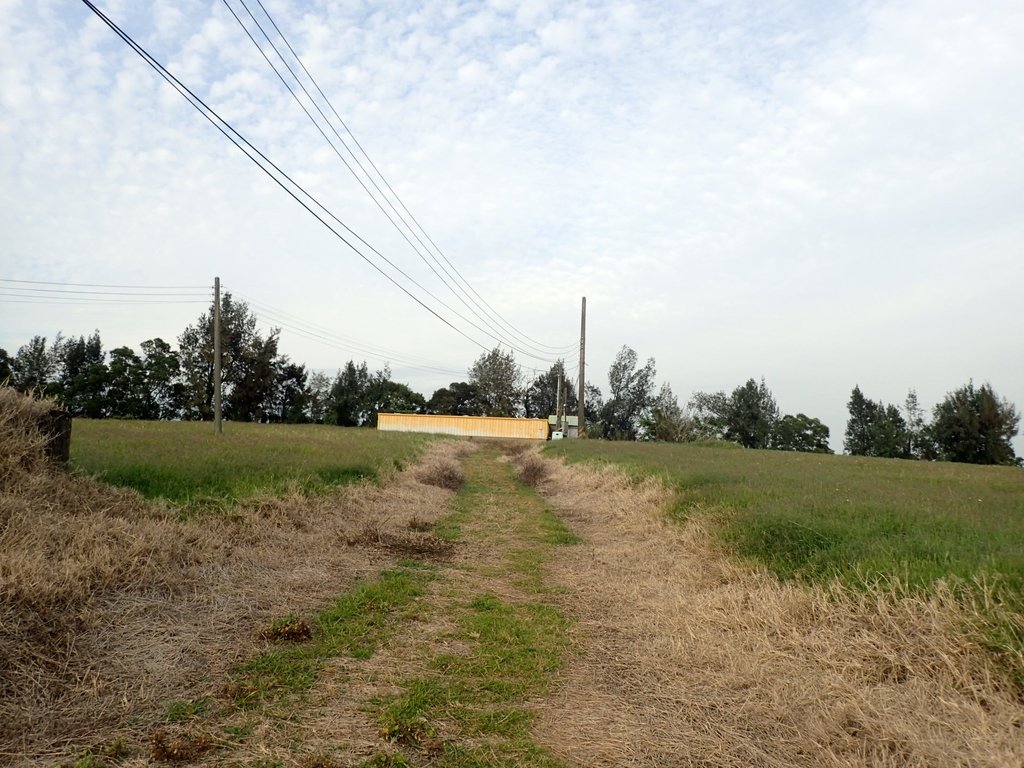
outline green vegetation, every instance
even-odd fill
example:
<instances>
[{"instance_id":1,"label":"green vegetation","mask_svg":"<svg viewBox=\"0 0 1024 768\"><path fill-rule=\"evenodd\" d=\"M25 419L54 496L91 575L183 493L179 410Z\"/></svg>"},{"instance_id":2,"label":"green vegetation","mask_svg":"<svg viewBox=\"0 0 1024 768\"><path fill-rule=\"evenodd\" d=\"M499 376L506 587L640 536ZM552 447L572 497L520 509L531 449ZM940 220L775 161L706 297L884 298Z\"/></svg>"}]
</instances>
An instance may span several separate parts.
<instances>
[{"instance_id":1,"label":"green vegetation","mask_svg":"<svg viewBox=\"0 0 1024 768\"><path fill-rule=\"evenodd\" d=\"M481 451L465 460L466 482L456 499L456 510L442 526L449 532L483 544L487 552L447 596L448 612L457 624L448 637L457 650L433 655L424 661L425 672L402 683L403 692L378 701L377 718L385 737L429 757L431 765L455 768L494 766L561 766L529 736L534 715L525 702L548 693L568 645L568 620L543 599L543 564L555 547L578 541L531 488L513 480L510 466L495 461L494 451ZM505 584L509 576L522 594L499 597L487 588L493 578ZM496 512L495 497L500 498L500 512Z\"/></svg>"},{"instance_id":2,"label":"green vegetation","mask_svg":"<svg viewBox=\"0 0 1024 768\"><path fill-rule=\"evenodd\" d=\"M427 569L400 569L382 572L376 580L360 583L315 618L316 630L310 643L289 643L273 649L239 666L233 684L240 706L250 708L281 699L310 688L316 681L318 669L330 658L347 655L360 659L370 658L380 645L411 613L415 599L424 593L425 583L431 576Z\"/></svg>"},{"instance_id":3,"label":"green vegetation","mask_svg":"<svg viewBox=\"0 0 1024 768\"><path fill-rule=\"evenodd\" d=\"M680 521L693 517L704 517L737 555L754 559L782 578L824 583L834 579L858 591L878 584L897 591L931 590L941 583L951 587L968 609L973 632L995 655L1002 657L1024 691L1024 547L1024 472L1016 468L765 451L712 450L696 445L630 444L589 441L564 441L548 446L547 451L572 461L615 462L635 476L657 475L677 491L671 515Z\"/></svg>"},{"instance_id":4,"label":"green vegetation","mask_svg":"<svg viewBox=\"0 0 1024 768\"><path fill-rule=\"evenodd\" d=\"M166 719L171 722L177 722L186 721L200 716L206 712L210 705L209 699L202 698L192 701L173 701L167 706Z\"/></svg>"},{"instance_id":5,"label":"green vegetation","mask_svg":"<svg viewBox=\"0 0 1024 768\"><path fill-rule=\"evenodd\" d=\"M939 579L998 583L1019 594L1024 587L1024 474L1019 469L763 451L716 450L682 444L628 444L593 441L565 441L549 445L548 452L575 461L616 462L636 475L655 474L677 490L673 516L682 519L699 514L713 521L724 540L739 554L757 559L783 578L801 578L821 582L835 577L852 586L890 580L911 588L928 588Z\"/></svg>"},{"instance_id":6,"label":"green vegetation","mask_svg":"<svg viewBox=\"0 0 1024 768\"><path fill-rule=\"evenodd\" d=\"M163 498L186 505L227 504L264 493L279 494L293 487L307 494L317 494L363 479L375 479L413 459L425 446L430 436L311 425L266 425L234 422L225 424L224 434L215 436L210 422L164 422L76 419L73 426L71 462L75 468L96 475L106 483L134 488L149 498Z\"/></svg>"}]
</instances>

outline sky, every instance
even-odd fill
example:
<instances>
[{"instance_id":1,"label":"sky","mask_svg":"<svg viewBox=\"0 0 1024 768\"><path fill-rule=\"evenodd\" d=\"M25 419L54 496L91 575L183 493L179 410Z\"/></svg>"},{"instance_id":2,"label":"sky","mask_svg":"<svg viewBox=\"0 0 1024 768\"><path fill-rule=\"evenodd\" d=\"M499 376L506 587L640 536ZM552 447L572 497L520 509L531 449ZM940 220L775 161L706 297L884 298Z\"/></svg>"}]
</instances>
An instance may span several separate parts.
<instances>
[{"instance_id":1,"label":"sky","mask_svg":"<svg viewBox=\"0 0 1024 768\"><path fill-rule=\"evenodd\" d=\"M256 309L263 328L281 327L280 350L294 360L331 374L349 358L383 366L425 395L458 379L485 349L513 341L520 364L545 370L560 354L577 366L581 296L587 296L587 378L607 393L607 369L623 344L656 361L658 384L668 382L683 403L696 391L730 391L750 378L764 378L783 412L813 415L831 427L833 448L840 449L853 385L870 398L900 405L911 387L927 409L962 384L990 382L997 392L1024 409L1024 208L1024 5L1016 1L799 2L446 1L391 2L264 0L265 7L366 153L447 260L476 293L458 298L422 246L414 252L312 124L228 9L249 21L241 2L97 0L97 6L362 239L418 283L409 282L362 245L363 252L437 315L392 283L289 197L77 0L0 0L0 279L137 286L195 286L158 299L18 291L61 286L0 282L0 346L12 354L34 335L100 333L107 350L159 336L171 341L203 312L214 277Z\"/></svg>"}]
</instances>

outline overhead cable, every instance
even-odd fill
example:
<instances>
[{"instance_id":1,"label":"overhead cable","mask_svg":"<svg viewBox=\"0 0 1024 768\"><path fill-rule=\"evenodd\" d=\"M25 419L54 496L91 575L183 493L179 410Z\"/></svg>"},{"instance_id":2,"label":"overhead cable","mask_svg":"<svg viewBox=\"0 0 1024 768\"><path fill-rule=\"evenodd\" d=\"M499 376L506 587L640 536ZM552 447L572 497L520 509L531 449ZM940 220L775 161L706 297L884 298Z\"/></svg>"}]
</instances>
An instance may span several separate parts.
<instances>
[{"instance_id":1,"label":"overhead cable","mask_svg":"<svg viewBox=\"0 0 1024 768\"><path fill-rule=\"evenodd\" d=\"M363 239L264 154L249 142L246 138L168 70L147 51L89 0L81 1L184 98L270 178L332 233L374 269L429 313L473 344L487 351L487 346L463 331L409 290L329 223L328 217L414 285L443 306L447 305ZM544 359L508 344L460 315L461 319L486 335L530 357ZM323 212L322 216L312 206Z\"/></svg>"},{"instance_id":2,"label":"overhead cable","mask_svg":"<svg viewBox=\"0 0 1024 768\"><path fill-rule=\"evenodd\" d=\"M527 346L544 355L570 350L573 345L558 347L537 342L517 329L501 317L466 280L430 237L412 214L348 127L263 4L257 0L261 10L330 110L360 151L402 210L398 209L338 131L257 18L244 0L238 0L292 78L376 191L397 217L399 222L390 214L343 155L302 101L296 91L269 57L227 0L221 0L309 119L340 160L393 226L419 257L463 305L501 338L509 347ZM443 276L424 255L424 250L443 272ZM420 247L411 241L406 230L415 238ZM507 331L495 325L491 318L501 326L506 326ZM520 340L505 337L509 332ZM420 232L430 245L424 243ZM463 294L473 303L467 302Z\"/></svg>"}]
</instances>

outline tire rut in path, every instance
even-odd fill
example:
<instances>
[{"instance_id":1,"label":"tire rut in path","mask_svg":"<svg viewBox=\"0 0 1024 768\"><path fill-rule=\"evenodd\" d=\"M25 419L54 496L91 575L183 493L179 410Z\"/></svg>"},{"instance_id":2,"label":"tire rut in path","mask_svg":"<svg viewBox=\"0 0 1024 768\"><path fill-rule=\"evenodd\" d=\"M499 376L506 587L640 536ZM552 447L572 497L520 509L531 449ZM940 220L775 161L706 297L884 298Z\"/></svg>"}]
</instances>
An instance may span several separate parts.
<instances>
[{"instance_id":1,"label":"tire rut in path","mask_svg":"<svg viewBox=\"0 0 1024 768\"><path fill-rule=\"evenodd\" d=\"M559 548L575 540L536 493L515 480L512 466L490 445L463 457L465 484L454 499L452 515L438 525L438 532L456 536L459 543L454 562L436 568L418 617L369 660L338 662L338 684L325 683L324 705L310 729L321 734L326 752L333 751L344 765L402 764L456 768L472 766L561 766L530 736L538 702L555 688L566 650L568 623L553 605L553 595L544 577L544 564ZM354 729L361 736L345 739L344 731ZM330 694L342 696L331 703Z\"/></svg>"}]
</instances>

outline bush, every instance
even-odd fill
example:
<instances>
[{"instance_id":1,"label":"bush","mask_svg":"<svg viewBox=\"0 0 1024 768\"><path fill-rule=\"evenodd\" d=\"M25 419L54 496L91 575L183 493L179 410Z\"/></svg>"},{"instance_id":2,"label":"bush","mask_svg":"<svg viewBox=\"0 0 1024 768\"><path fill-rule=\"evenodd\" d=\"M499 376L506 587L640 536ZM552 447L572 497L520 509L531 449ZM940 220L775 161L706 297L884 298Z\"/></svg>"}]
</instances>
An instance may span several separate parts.
<instances>
[{"instance_id":1,"label":"bush","mask_svg":"<svg viewBox=\"0 0 1024 768\"><path fill-rule=\"evenodd\" d=\"M547 478L550 472L548 465L544 460L534 455L524 456L519 463L517 474L519 480L524 484L533 487L537 487L540 482Z\"/></svg>"},{"instance_id":2,"label":"bush","mask_svg":"<svg viewBox=\"0 0 1024 768\"><path fill-rule=\"evenodd\" d=\"M455 462L447 460L440 460L425 466L419 470L416 476L419 481L425 484L454 491L458 491L464 483L465 479L461 469Z\"/></svg>"}]
</instances>

